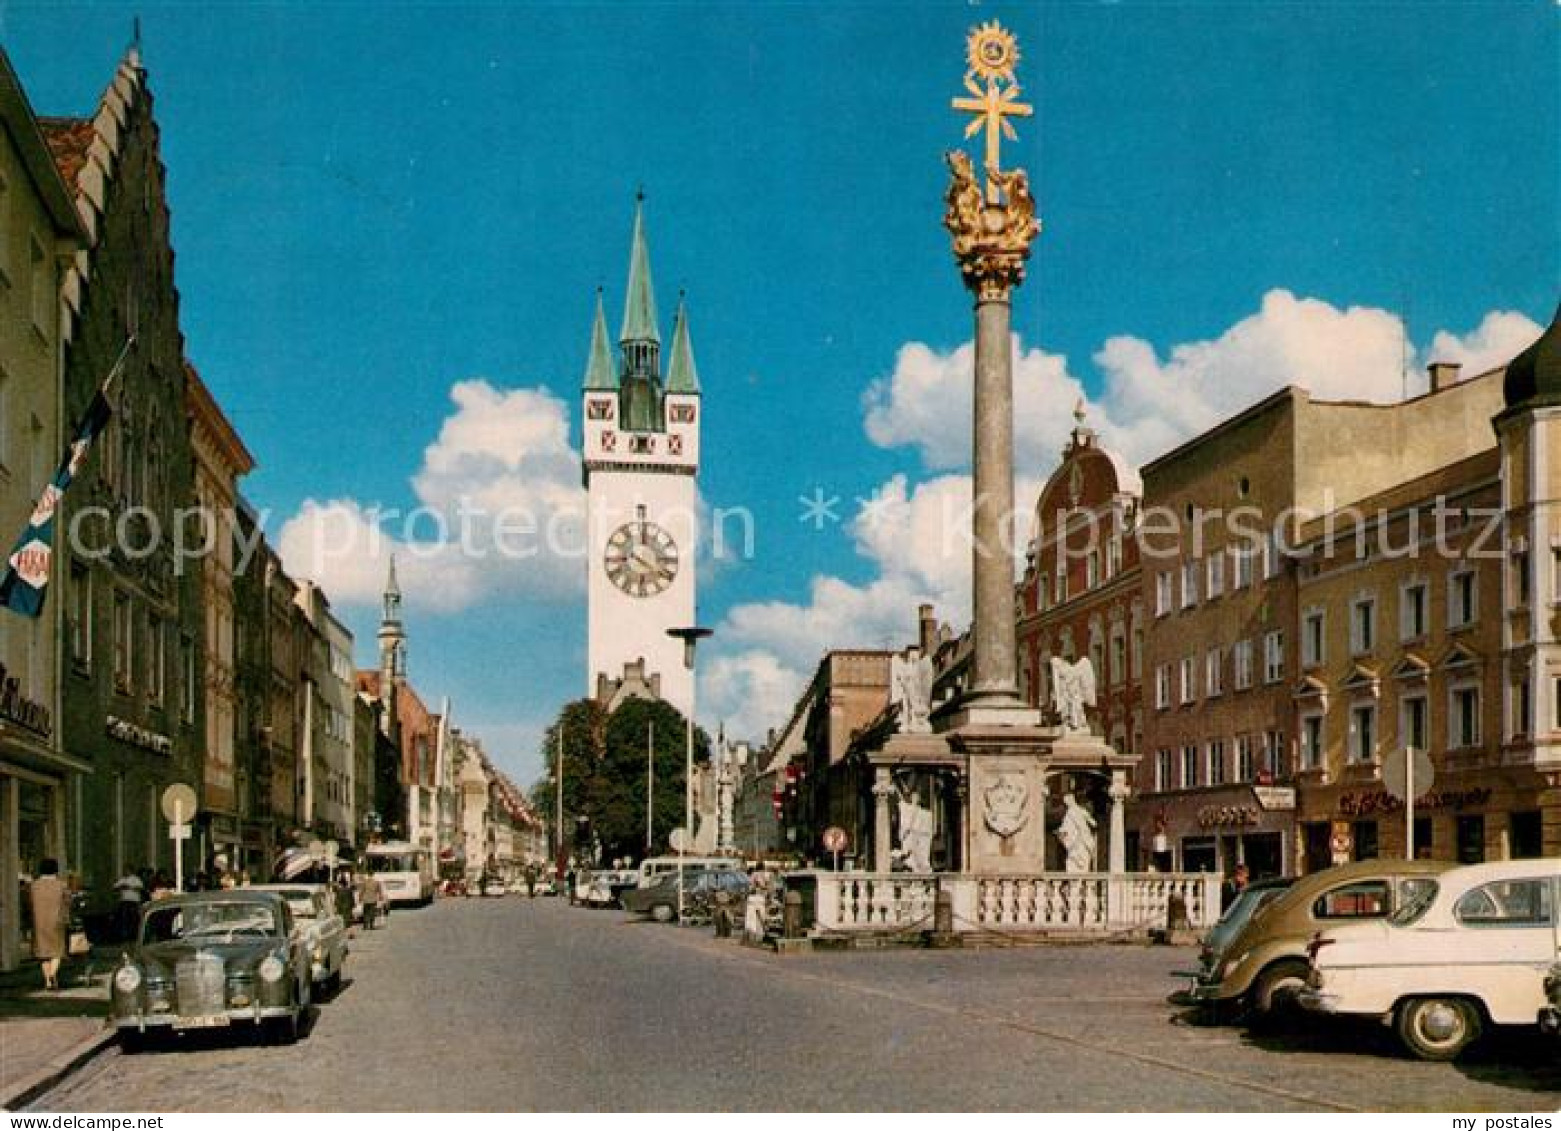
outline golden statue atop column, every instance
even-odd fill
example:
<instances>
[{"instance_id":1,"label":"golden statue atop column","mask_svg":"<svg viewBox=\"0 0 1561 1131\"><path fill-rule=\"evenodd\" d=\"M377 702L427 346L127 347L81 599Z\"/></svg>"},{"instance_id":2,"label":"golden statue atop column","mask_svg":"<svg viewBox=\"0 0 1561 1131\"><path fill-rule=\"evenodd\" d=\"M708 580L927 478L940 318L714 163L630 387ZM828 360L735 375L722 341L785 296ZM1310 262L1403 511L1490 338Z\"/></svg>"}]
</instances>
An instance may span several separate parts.
<instances>
[{"instance_id":1,"label":"golden statue atop column","mask_svg":"<svg viewBox=\"0 0 1561 1131\"><path fill-rule=\"evenodd\" d=\"M1031 244L1040 229L1026 171L1001 169L1001 140L1018 140L1010 117L1031 117L1034 108L1019 101L1020 87L1013 71L1020 57L1015 37L993 20L973 30L967 41L967 70L964 81L968 95L952 99L952 107L972 115L964 136L985 135L984 173L978 177L970 157L956 149L945 156L952 173L944 222L953 239L954 252L967 286L980 298L1001 299L1022 282Z\"/></svg>"}]
</instances>

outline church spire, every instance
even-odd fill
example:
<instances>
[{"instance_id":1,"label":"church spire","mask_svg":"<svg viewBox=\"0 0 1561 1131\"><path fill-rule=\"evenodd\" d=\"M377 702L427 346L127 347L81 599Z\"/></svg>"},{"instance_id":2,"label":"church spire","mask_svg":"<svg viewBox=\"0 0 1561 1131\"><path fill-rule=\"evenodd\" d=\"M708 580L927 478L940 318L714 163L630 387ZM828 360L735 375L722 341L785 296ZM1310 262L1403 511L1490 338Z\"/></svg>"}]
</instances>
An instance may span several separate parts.
<instances>
[{"instance_id":1,"label":"church spire","mask_svg":"<svg viewBox=\"0 0 1561 1131\"><path fill-rule=\"evenodd\" d=\"M700 391L696 368L690 342L685 300L680 293L673 335L673 342L666 387L668 393L697 395Z\"/></svg>"},{"instance_id":2,"label":"church spire","mask_svg":"<svg viewBox=\"0 0 1561 1131\"><path fill-rule=\"evenodd\" d=\"M644 224L643 209L644 193L640 192L637 196L624 317L620 339L621 344L647 342L659 347L660 339Z\"/></svg>"},{"instance_id":3,"label":"church spire","mask_svg":"<svg viewBox=\"0 0 1561 1131\"><path fill-rule=\"evenodd\" d=\"M584 388L588 390L618 390L619 383L613 364L604 313L602 291L598 288L589 359L584 381Z\"/></svg>"}]
</instances>

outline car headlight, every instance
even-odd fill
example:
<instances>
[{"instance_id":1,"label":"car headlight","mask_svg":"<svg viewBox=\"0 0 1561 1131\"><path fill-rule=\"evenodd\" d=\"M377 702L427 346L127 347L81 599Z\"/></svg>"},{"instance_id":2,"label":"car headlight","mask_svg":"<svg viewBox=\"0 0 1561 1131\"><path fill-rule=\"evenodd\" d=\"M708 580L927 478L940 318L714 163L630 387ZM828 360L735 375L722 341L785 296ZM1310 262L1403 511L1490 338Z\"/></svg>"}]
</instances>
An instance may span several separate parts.
<instances>
[{"instance_id":1,"label":"car headlight","mask_svg":"<svg viewBox=\"0 0 1561 1131\"><path fill-rule=\"evenodd\" d=\"M262 980L268 983L275 983L281 980L285 973L284 963L277 957L273 955L265 958L258 966L258 972Z\"/></svg>"},{"instance_id":2,"label":"car headlight","mask_svg":"<svg viewBox=\"0 0 1561 1131\"><path fill-rule=\"evenodd\" d=\"M117 970L114 976L114 986L120 992L126 994L134 993L140 986L142 982L142 974L136 966L130 965L124 965Z\"/></svg>"}]
</instances>

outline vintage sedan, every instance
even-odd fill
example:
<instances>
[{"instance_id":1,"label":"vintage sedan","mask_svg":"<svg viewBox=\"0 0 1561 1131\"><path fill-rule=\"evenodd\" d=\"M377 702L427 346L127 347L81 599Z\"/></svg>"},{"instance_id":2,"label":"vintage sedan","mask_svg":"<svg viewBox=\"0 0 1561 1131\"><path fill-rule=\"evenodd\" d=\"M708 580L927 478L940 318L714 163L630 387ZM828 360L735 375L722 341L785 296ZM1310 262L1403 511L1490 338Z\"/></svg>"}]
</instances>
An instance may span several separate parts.
<instances>
[{"instance_id":1,"label":"vintage sedan","mask_svg":"<svg viewBox=\"0 0 1561 1131\"><path fill-rule=\"evenodd\" d=\"M1551 858L1470 865L1446 872L1386 921L1324 930L1309 945L1311 965L1300 1004L1323 1013L1360 1015L1390 1019L1407 1049L1425 1060L1451 1060L1478 1037L1486 1025L1535 1025L1547 1003L1543 983L1545 974L1561 955L1556 909L1561 892L1561 859Z\"/></svg>"},{"instance_id":2,"label":"vintage sedan","mask_svg":"<svg viewBox=\"0 0 1561 1131\"><path fill-rule=\"evenodd\" d=\"M1192 994L1194 1001L1214 1014L1236 1012L1262 1018L1291 1003L1303 987L1309 964L1305 947L1319 929L1346 923L1383 919L1432 885L1435 876L1455 866L1448 862L1374 859L1337 866L1301 878L1254 914L1198 979Z\"/></svg>"},{"instance_id":3,"label":"vintage sedan","mask_svg":"<svg viewBox=\"0 0 1561 1131\"><path fill-rule=\"evenodd\" d=\"M287 1044L298 1039L300 1017L309 1004L311 992L309 960L295 934L289 905L278 895L244 889L168 897L148 905L141 915L137 937L111 977L111 1017L126 1051L136 1051L155 1035L177 1031L247 1025Z\"/></svg>"},{"instance_id":4,"label":"vintage sedan","mask_svg":"<svg viewBox=\"0 0 1561 1131\"><path fill-rule=\"evenodd\" d=\"M255 886L246 890L276 893L289 903L295 928L310 959L312 982L326 993L332 993L340 987L348 954L347 927L337 909L336 894L330 886L318 884L273 884Z\"/></svg>"}]
</instances>

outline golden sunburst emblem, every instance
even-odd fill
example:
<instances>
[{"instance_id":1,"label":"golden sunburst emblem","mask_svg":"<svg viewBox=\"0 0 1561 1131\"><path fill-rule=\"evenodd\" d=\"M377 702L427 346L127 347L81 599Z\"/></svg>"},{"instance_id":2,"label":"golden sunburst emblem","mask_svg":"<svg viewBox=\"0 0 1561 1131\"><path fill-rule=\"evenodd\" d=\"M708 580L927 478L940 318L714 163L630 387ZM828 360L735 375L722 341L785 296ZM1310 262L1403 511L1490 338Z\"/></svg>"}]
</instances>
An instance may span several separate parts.
<instances>
[{"instance_id":1,"label":"golden sunburst emblem","mask_svg":"<svg viewBox=\"0 0 1561 1131\"><path fill-rule=\"evenodd\" d=\"M1020 56L1015 36L994 20L973 29L967 38L967 58L970 72L983 79L1013 82L1015 78L1014 72Z\"/></svg>"}]
</instances>

